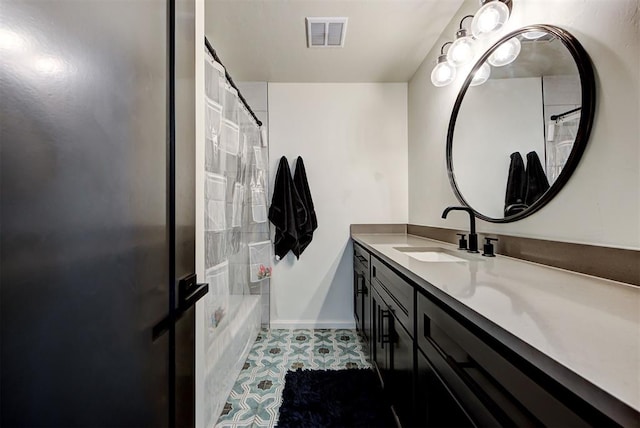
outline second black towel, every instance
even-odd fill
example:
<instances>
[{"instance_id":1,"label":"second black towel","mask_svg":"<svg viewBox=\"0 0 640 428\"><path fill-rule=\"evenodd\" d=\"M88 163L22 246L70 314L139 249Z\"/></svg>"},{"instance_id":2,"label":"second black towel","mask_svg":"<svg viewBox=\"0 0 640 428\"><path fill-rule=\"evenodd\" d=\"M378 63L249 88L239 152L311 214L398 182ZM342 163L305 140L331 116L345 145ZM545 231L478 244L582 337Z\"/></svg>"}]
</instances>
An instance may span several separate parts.
<instances>
[{"instance_id":1,"label":"second black towel","mask_svg":"<svg viewBox=\"0 0 640 428\"><path fill-rule=\"evenodd\" d=\"M308 183L305 166L302 157L298 157L296 161L296 167L293 180L296 190L305 208L307 215L307 221L297 226L297 234L298 238L297 245L291 249L298 259L313 239L313 233L318 227L317 219L311 194Z\"/></svg>"}]
</instances>

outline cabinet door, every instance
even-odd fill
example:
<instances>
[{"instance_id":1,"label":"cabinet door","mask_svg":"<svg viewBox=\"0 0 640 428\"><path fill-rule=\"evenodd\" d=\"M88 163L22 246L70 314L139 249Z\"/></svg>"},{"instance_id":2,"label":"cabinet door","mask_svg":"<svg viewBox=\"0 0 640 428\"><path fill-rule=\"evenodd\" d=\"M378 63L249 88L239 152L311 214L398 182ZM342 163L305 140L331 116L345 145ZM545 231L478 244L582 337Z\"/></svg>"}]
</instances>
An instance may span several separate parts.
<instances>
[{"instance_id":1,"label":"cabinet door","mask_svg":"<svg viewBox=\"0 0 640 428\"><path fill-rule=\"evenodd\" d=\"M356 327L356 328L360 330L361 307L360 298L360 281L361 275L358 271L354 271L353 292L353 309Z\"/></svg>"},{"instance_id":2,"label":"cabinet door","mask_svg":"<svg viewBox=\"0 0 640 428\"><path fill-rule=\"evenodd\" d=\"M371 313L371 288L370 284L366 281L364 281L364 285L362 297L363 299L363 310L362 331L366 341L370 343L371 341L371 332L372 328Z\"/></svg>"},{"instance_id":3,"label":"cabinet door","mask_svg":"<svg viewBox=\"0 0 640 428\"><path fill-rule=\"evenodd\" d=\"M388 371L390 360L390 351L389 344L384 342L388 341L388 317L384 311L388 312L378 293L372 288L371 298L372 320L372 337L371 346L373 354L373 361L382 379L383 387L388 377Z\"/></svg>"},{"instance_id":4,"label":"cabinet door","mask_svg":"<svg viewBox=\"0 0 640 428\"><path fill-rule=\"evenodd\" d=\"M390 317L391 340L389 345L390 349L390 365L388 387L388 392L397 415L400 421L403 426L413 426L414 390L414 352L413 341L411 337L395 317Z\"/></svg>"},{"instance_id":5,"label":"cabinet door","mask_svg":"<svg viewBox=\"0 0 640 428\"><path fill-rule=\"evenodd\" d=\"M419 426L454 427L471 427L473 424L445 386L437 375L433 367L426 357L418 349L417 356L417 372L415 424Z\"/></svg>"}]
</instances>

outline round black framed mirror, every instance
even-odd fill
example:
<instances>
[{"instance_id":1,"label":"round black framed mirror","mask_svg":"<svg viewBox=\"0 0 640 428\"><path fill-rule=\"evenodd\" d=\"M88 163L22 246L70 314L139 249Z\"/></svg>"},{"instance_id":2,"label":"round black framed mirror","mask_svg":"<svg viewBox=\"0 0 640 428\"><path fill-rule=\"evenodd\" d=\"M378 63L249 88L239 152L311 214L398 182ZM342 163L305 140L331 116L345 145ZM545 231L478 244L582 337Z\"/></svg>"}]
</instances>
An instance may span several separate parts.
<instances>
[{"instance_id":1,"label":"round black framed mirror","mask_svg":"<svg viewBox=\"0 0 640 428\"><path fill-rule=\"evenodd\" d=\"M595 114L595 84L593 68L586 52L576 38L563 29L549 25L530 25L507 34L486 51L474 66L462 86L455 102L448 129L446 153L449 179L456 196L461 203L473 209L477 217L490 222L505 223L522 219L536 212L550 201L564 186L577 166L588 141Z\"/></svg>"}]
</instances>

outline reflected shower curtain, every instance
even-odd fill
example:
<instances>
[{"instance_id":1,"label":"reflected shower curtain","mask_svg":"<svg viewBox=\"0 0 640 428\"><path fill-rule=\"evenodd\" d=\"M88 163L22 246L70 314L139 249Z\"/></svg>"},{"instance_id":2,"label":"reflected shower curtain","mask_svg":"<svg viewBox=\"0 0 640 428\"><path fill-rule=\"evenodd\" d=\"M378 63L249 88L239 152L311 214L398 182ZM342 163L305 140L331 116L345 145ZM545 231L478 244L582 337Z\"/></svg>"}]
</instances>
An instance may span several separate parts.
<instances>
[{"instance_id":1,"label":"reflected shower curtain","mask_svg":"<svg viewBox=\"0 0 640 428\"><path fill-rule=\"evenodd\" d=\"M549 121L548 126L546 152L547 157L546 168L546 175L551 186L560 174L572 150L579 126L581 112L577 111L570 115L554 120Z\"/></svg>"},{"instance_id":2,"label":"reflected shower curtain","mask_svg":"<svg viewBox=\"0 0 640 428\"><path fill-rule=\"evenodd\" d=\"M213 426L221 412L250 347L259 331L261 322L261 281L268 281L271 273L271 248L266 205L268 166L266 141L263 142L261 130L239 99L237 91L226 82L224 68L207 53L205 68L205 89L206 93L205 124L204 228L205 258L205 282L209 283L210 291L205 297L206 351L205 370L206 418L207 426Z\"/></svg>"}]
</instances>

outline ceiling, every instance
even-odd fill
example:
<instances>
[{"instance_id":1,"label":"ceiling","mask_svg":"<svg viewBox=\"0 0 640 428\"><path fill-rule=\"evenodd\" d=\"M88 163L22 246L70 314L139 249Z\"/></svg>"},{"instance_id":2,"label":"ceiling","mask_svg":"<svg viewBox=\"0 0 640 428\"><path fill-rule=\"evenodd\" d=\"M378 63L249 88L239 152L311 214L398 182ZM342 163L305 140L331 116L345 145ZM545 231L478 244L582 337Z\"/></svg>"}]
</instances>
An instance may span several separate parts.
<instances>
[{"instance_id":1,"label":"ceiling","mask_svg":"<svg viewBox=\"0 0 640 428\"><path fill-rule=\"evenodd\" d=\"M205 33L233 78L238 81L300 82L408 82L464 0L205 0ZM344 48L306 48L305 17L349 17Z\"/></svg>"}]
</instances>

